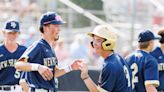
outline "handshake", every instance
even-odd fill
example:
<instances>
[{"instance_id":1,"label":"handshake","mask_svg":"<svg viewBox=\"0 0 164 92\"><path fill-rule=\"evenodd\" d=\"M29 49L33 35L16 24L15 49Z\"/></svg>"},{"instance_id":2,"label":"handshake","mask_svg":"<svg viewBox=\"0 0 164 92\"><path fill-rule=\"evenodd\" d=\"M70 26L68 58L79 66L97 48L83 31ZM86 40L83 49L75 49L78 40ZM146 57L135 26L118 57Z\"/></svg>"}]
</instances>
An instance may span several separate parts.
<instances>
[{"instance_id":1,"label":"handshake","mask_svg":"<svg viewBox=\"0 0 164 92\"><path fill-rule=\"evenodd\" d=\"M53 74L52 70L54 70L50 68L46 66L42 65L35 64L37 65L34 66L38 65L37 71L38 71L41 76L42 76L44 80L50 80L54 77L52 76L59 77L65 74L66 73L67 73L74 70L81 70L81 78L84 80L88 78L89 78L88 72L88 68L86 63L84 63L84 60L80 59L79 60L75 60L71 65L61 68L60 69L56 67L57 68L53 69L55 70L55 74Z\"/></svg>"},{"instance_id":2,"label":"handshake","mask_svg":"<svg viewBox=\"0 0 164 92\"><path fill-rule=\"evenodd\" d=\"M78 59L80 60L75 60L73 64L71 64L72 71L73 70L81 70L81 76L82 80L88 79L89 78L88 71L88 67L86 63L85 63L83 59Z\"/></svg>"}]
</instances>

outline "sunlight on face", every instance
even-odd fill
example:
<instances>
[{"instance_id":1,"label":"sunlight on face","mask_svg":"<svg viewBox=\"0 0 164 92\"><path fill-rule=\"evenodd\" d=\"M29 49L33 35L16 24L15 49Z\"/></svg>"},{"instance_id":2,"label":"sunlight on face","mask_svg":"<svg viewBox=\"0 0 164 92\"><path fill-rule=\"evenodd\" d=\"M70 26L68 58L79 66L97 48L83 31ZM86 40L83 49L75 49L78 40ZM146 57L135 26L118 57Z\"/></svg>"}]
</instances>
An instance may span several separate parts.
<instances>
[{"instance_id":1,"label":"sunlight on face","mask_svg":"<svg viewBox=\"0 0 164 92\"><path fill-rule=\"evenodd\" d=\"M11 41L16 41L17 37L18 39L19 32L4 32L4 36L6 40Z\"/></svg>"},{"instance_id":2,"label":"sunlight on face","mask_svg":"<svg viewBox=\"0 0 164 92\"><path fill-rule=\"evenodd\" d=\"M56 41L57 40L59 39L60 25L58 25L50 24L48 27L48 33L51 38Z\"/></svg>"},{"instance_id":3,"label":"sunlight on face","mask_svg":"<svg viewBox=\"0 0 164 92\"><path fill-rule=\"evenodd\" d=\"M103 41L104 43L104 39L98 36L94 35L93 38L93 46L96 53L99 54L103 51L102 44Z\"/></svg>"}]
</instances>

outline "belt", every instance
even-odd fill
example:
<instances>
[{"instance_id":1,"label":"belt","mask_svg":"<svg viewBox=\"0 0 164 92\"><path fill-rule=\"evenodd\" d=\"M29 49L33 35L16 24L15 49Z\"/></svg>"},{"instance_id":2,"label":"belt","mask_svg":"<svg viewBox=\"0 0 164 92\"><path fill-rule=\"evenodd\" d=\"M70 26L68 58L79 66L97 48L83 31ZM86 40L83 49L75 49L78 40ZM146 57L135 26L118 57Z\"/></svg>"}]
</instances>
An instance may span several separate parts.
<instances>
[{"instance_id":1,"label":"belt","mask_svg":"<svg viewBox=\"0 0 164 92\"><path fill-rule=\"evenodd\" d=\"M30 92L53 92L53 91L45 89L40 89L31 87L30 90Z\"/></svg>"},{"instance_id":2,"label":"belt","mask_svg":"<svg viewBox=\"0 0 164 92\"><path fill-rule=\"evenodd\" d=\"M9 91L10 91L16 88L15 86L0 86L0 90Z\"/></svg>"}]
</instances>

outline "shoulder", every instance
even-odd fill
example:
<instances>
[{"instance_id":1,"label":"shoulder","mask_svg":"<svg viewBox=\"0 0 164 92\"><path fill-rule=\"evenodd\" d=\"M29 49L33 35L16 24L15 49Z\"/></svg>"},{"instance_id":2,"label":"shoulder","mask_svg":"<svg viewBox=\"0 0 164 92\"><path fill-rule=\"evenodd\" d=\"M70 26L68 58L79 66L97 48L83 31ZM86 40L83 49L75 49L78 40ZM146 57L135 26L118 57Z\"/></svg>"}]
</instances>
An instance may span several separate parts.
<instances>
[{"instance_id":1,"label":"shoulder","mask_svg":"<svg viewBox=\"0 0 164 92\"><path fill-rule=\"evenodd\" d=\"M27 49L27 47L22 45L19 45L19 48L25 50Z\"/></svg>"},{"instance_id":2,"label":"shoulder","mask_svg":"<svg viewBox=\"0 0 164 92\"><path fill-rule=\"evenodd\" d=\"M4 46L4 44L0 44L0 53L3 54L1 53L6 53L7 51Z\"/></svg>"},{"instance_id":3,"label":"shoulder","mask_svg":"<svg viewBox=\"0 0 164 92\"><path fill-rule=\"evenodd\" d=\"M160 47L156 47L152 52L149 53L153 56L159 56L157 55L161 54L161 50Z\"/></svg>"},{"instance_id":4,"label":"shoulder","mask_svg":"<svg viewBox=\"0 0 164 92\"><path fill-rule=\"evenodd\" d=\"M157 59L150 54L146 54L144 58L143 63L147 66L157 66L158 62Z\"/></svg>"},{"instance_id":5,"label":"shoulder","mask_svg":"<svg viewBox=\"0 0 164 92\"><path fill-rule=\"evenodd\" d=\"M41 47L41 45L40 41L36 41L28 47L28 49L32 49Z\"/></svg>"},{"instance_id":6,"label":"shoulder","mask_svg":"<svg viewBox=\"0 0 164 92\"><path fill-rule=\"evenodd\" d=\"M0 44L0 49L4 48L4 44Z\"/></svg>"},{"instance_id":7,"label":"shoulder","mask_svg":"<svg viewBox=\"0 0 164 92\"><path fill-rule=\"evenodd\" d=\"M108 62L106 66L106 69L110 70L115 71L119 70L122 65L123 67L122 62L124 62L124 59L120 56L117 54L113 54L109 59L108 58L106 62Z\"/></svg>"},{"instance_id":8,"label":"shoulder","mask_svg":"<svg viewBox=\"0 0 164 92\"><path fill-rule=\"evenodd\" d=\"M156 47L153 51L149 52L152 54L159 52L161 50L160 47Z\"/></svg>"},{"instance_id":9,"label":"shoulder","mask_svg":"<svg viewBox=\"0 0 164 92\"><path fill-rule=\"evenodd\" d=\"M142 57L144 55L139 51L135 51L129 54L129 55L125 57L126 61L128 62L136 58Z\"/></svg>"},{"instance_id":10,"label":"shoulder","mask_svg":"<svg viewBox=\"0 0 164 92\"><path fill-rule=\"evenodd\" d=\"M105 74L107 76L108 75L112 75L110 74L115 75L118 73L118 66L115 64L110 62L108 63L107 64L104 68L103 66L102 73L105 77Z\"/></svg>"},{"instance_id":11,"label":"shoulder","mask_svg":"<svg viewBox=\"0 0 164 92\"><path fill-rule=\"evenodd\" d=\"M157 63L157 59L151 55L149 55L151 54L147 55L147 61L156 61Z\"/></svg>"},{"instance_id":12,"label":"shoulder","mask_svg":"<svg viewBox=\"0 0 164 92\"><path fill-rule=\"evenodd\" d=\"M36 41L28 47L25 52L26 53L30 53L32 51L37 51L41 50L40 47L41 49L41 45L39 41Z\"/></svg>"}]
</instances>

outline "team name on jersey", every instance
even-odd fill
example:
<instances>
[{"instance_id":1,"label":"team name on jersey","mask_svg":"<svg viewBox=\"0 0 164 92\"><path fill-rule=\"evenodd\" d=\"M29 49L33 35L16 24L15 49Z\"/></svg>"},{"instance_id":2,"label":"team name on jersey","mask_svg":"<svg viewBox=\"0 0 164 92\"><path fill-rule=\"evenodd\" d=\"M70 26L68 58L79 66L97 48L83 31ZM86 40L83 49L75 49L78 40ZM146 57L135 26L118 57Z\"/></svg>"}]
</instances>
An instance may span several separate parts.
<instances>
[{"instance_id":1,"label":"team name on jersey","mask_svg":"<svg viewBox=\"0 0 164 92\"><path fill-rule=\"evenodd\" d=\"M7 59L9 60L1 61L0 64L0 70L7 67L14 67L15 63L16 63L17 59Z\"/></svg>"},{"instance_id":2,"label":"team name on jersey","mask_svg":"<svg viewBox=\"0 0 164 92\"><path fill-rule=\"evenodd\" d=\"M164 69L164 63L159 63L158 65L158 69L159 71L163 71Z\"/></svg>"},{"instance_id":3,"label":"team name on jersey","mask_svg":"<svg viewBox=\"0 0 164 92\"><path fill-rule=\"evenodd\" d=\"M52 57L50 58L44 58L44 65L47 66L51 66L56 65L57 59L58 58Z\"/></svg>"}]
</instances>

